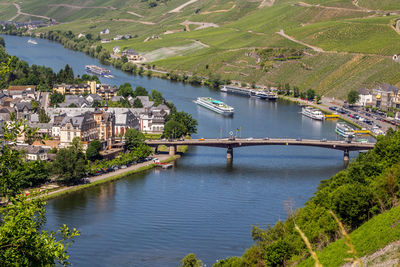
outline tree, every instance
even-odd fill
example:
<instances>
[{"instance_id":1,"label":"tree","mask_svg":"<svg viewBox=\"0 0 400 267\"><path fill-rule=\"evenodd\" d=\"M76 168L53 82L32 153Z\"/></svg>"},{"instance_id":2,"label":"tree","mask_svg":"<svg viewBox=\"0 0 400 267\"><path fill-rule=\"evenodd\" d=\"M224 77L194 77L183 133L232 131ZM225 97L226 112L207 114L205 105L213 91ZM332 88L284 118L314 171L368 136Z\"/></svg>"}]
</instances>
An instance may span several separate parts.
<instances>
[{"instance_id":1,"label":"tree","mask_svg":"<svg viewBox=\"0 0 400 267\"><path fill-rule=\"evenodd\" d=\"M63 94L61 94L58 92L54 92L54 93L50 95L50 105L53 106L54 106L60 103L64 102L65 98Z\"/></svg>"},{"instance_id":2,"label":"tree","mask_svg":"<svg viewBox=\"0 0 400 267\"><path fill-rule=\"evenodd\" d=\"M53 169L54 173L58 175L57 180L65 184L75 184L81 181L81 180L86 174L86 162L85 155L82 150L80 143L79 137L74 138L71 146L67 148L60 149L53 164Z\"/></svg>"},{"instance_id":3,"label":"tree","mask_svg":"<svg viewBox=\"0 0 400 267\"><path fill-rule=\"evenodd\" d=\"M165 125L163 134L166 138L170 138L174 139L175 138L179 138L186 134L185 133L186 129L184 125L174 120L169 120Z\"/></svg>"},{"instance_id":4,"label":"tree","mask_svg":"<svg viewBox=\"0 0 400 267\"><path fill-rule=\"evenodd\" d=\"M69 265L68 259L69 257L66 250L70 245L72 239L80 235L79 231L75 229L69 229L67 225L63 225L57 232L41 230L46 221L45 214L45 203L38 197L34 197L28 200L26 196L21 195L11 200L12 204L8 208L1 211L0 236L0 266L52 266L58 263L62 265Z\"/></svg>"},{"instance_id":5,"label":"tree","mask_svg":"<svg viewBox=\"0 0 400 267\"><path fill-rule=\"evenodd\" d=\"M146 89L140 86L137 86L134 93L135 96L148 96L148 93Z\"/></svg>"},{"instance_id":6,"label":"tree","mask_svg":"<svg viewBox=\"0 0 400 267\"><path fill-rule=\"evenodd\" d=\"M32 106L32 109L36 112L39 108L39 103L37 101L33 100L30 101L32 102L30 102Z\"/></svg>"},{"instance_id":7,"label":"tree","mask_svg":"<svg viewBox=\"0 0 400 267\"><path fill-rule=\"evenodd\" d=\"M102 105L102 103L98 100L94 100L92 106L93 107L101 107Z\"/></svg>"},{"instance_id":8,"label":"tree","mask_svg":"<svg viewBox=\"0 0 400 267\"><path fill-rule=\"evenodd\" d=\"M132 149L131 153L137 158L143 158L147 157L152 153L152 149L147 145L144 143L139 143L137 146Z\"/></svg>"},{"instance_id":9,"label":"tree","mask_svg":"<svg viewBox=\"0 0 400 267\"><path fill-rule=\"evenodd\" d=\"M46 123L50 122L51 119L50 118L46 113L44 109L40 109L39 114L39 122L42 123Z\"/></svg>"},{"instance_id":10,"label":"tree","mask_svg":"<svg viewBox=\"0 0 400 267\"><path fill-rule=\"evenodd\" d=\"M359 101L359 99L360 97L358 92L354 90L352 90L348 93L347 98L347 102L350 104L354 104Z\"/></svg>"},{"instance_id":11,"label":"tree","mask_svg":"<svg viewBox=\"0 0 400 267\"><path fill-rule=\"evenodd\" d=\"M143 105L140 99L139 98L135 98L133 105L134 108L143 108Z\"/></svg>"},{"instance_id":12,"label":"tree","mask_svg":"<svg viewBox=\"0 0 400 267\"><path fill-rule=\"evenodd\" d=\"M193 253L191 253L187 255L181 260L181 264L180 267L202 267L203 265L202 261L199 259L197 259L196 255Z\"/></svg>"},{"instance_id":13,"label":"tree","mask_svg":"<svg viewBox=\"0 0 400 267\"><path fill-rule=\"evenodd\" d=\"M171 112L169 116L168 114L167 121L172 120L176 121L180 123L184 126L184 134L186 135L190 135L196 133L197 133L197 128L198 122L189 114L183 111L179 112Z\"/></svg>"},{"instance_id":14,"label":"tree","mask_svg":"<svg viewBox=\"0 0 400 267\"><path fill-rule=\"evenodd\" d=\"M157 106L164 102L164 99L161 93L162 92L157 91L153 89L151 91L151 98L154 102L154 106Z\"/></svg>"},{"instance_id":15,"label":"tree","mask_svg":"<svg viewBox=\"0 0 400 267\"><path fill-rule=\"evenodd\" d=\"M308 100L312 100L314 99L316 94L315 95L315 91L312 89L308 89L306 93L307 98Z\"/></svg>"},{"instance_id":16,"label":"tree","mask_svg":"<svg viewBox=\"0 0 400 267\"><path fill-rule=\"evenodd\" d=\"M100 159L100 153L99 153L102 147L102 145L100 141L98 140L93 140L89 145L86 151L86 155L87 159L91 161L96 161L94 160Z\"/></svg>"},{"instance_id":17,"label":"tree","mask_svg":"<svg viewBox=\"0 0 400 267\"><path fill-rule=\"evenodd\" d=\"M121 85L118 90L117 93L118 96L122 96L126 98L126 97L133 96L134 94L134 92L130 83L125 83Z\"/></svg>"},{"instance_id":18,"label":"tree","mask_svg":"<svg viewBox=\"0 0 400 267\"><path fill-rule=\"evenodd\" d=\"M133 129L128 129L125 134L125 139L127 148L131 151L136 147L143 143L144 143L145 138L144 134L135 129L131 128Z\"/></svg>"}]
</instances>

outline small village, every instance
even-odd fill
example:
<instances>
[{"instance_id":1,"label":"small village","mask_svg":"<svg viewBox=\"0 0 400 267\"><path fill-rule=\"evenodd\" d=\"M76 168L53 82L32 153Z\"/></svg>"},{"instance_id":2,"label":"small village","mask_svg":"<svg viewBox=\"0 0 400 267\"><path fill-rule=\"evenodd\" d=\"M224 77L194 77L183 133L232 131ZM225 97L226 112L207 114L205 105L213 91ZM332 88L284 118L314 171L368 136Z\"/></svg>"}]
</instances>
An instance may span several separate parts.
<instances>
[{"instance_id":1,"label":"small village","mask_svg":"<svg viewBox=\"0 0 400 267\"><path fill-rule=\"evenodd\" d=\"M123 149L123 142L125 134L128 129L135 129L146 134L162 134L167 116L171 110L163 103L156 106L149 96L138 96L134 98L130 96L126 98L117 95L117 88L106 84L97 84L93 80L85 84L55 84L52 91L65 96L65 101L54 106L50 106L49 92L40 92L34 85L20 86L11 86L0 93L0 120L2 125L10 120L14 113L18 119L25 119L28 126L38 129L37 133L43 137L48 137L43 141L36 141L30 144L26 143L24 135L20 136L17 141L17 146L26 151L26 160L53 160L55 156L48 151L69 147L75 137L80 137L83 149L87 149L91 141L99 140L102 145L100 154L109 159L116 157ZM119 103L126 100L132 108L114 107L109 107L107 103ZM141 107L134 107L138 102Z\"/></svg>"}]
</instances>

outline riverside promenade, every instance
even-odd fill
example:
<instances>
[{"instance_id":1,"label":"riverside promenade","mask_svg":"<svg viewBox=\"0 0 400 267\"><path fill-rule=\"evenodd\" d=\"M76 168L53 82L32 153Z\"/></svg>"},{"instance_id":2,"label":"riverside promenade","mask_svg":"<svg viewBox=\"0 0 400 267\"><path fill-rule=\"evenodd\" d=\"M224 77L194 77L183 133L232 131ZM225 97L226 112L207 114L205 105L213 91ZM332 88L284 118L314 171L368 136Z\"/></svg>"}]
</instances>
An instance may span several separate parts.
<instances>
[{"instance_id":1,"label":"riverside promenade","mask_svg":"<svg viewBox=\"0 0 400 267\"><path fill-rule=\"evenodd\" d=\"M90 183L64 187L47 192L42 195L45 198L50 198L62 195L71 192L76 191L93 186L110 181L119 179L135 173L149 169L154 166L153 160L137 164L128 167L124 169L121 169L104 174L98 176L90 177L89 179ZM161 162L170 161L179 157L180 156L175 156L171 157L170 155L166 154L161 154L156 156Z\"/></svg>"}]
</instances>

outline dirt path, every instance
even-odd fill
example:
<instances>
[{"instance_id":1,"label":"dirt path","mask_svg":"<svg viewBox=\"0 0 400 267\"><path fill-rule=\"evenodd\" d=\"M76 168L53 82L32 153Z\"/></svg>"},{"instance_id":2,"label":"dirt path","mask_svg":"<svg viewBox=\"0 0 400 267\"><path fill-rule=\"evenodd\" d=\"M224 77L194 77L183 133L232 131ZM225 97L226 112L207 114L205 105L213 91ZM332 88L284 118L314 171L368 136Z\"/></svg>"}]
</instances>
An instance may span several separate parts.
<instances>
[{"instance_id":1,"label":"dirt path","mask_svg":"<svg viewBox=\"0 0 400 267\"><path fill-rule=\"evenodd\" d=\"M398 255L400 247L400 241L396 241L391 243L384 248L381 249L370 255L362 257L361 260L365 266L393 267L398 266L400 261ZM353 263L348 263L343 265L341 266L343 267L351 267Z\"/></svg>"},{"instance_id":2,"label":"dirt path","mask_svg":"<svg viewBox=\"0 0 400 267\"><path fill-rule=\"evenodd\" d=\"M13 3L17 9L17 15L16 15L12 18L9 20L11 21L13 20L20 15L23 15L28 16L41 18L49 20L53 20L50 17L43 16L39 15L37 15L21 12L21 8L20 8L19 4L15 3ZM55 20L53 18L54 22Z\"/></svg>"},{"instance_id":3,"label":"dirt path","mask_svg":"<svg viewBox=\"0 0 400 267\"><path fill-rule=\"evenodd\" d=\"M182 9L187 6L198 1L199 0L191 0L187 2L172 10L167 13L176 13L181 12Z\"/></svg>"},{"instance_id":4,"label":"dirt path","mask_svg":"<svg viewBox=\"0 0 400 267\"><path fill-rule=\"evenodd\" d=\"M128 13L135 16L142 18L145 16L143 16L131 11L127 11L127 13Z\"/></svg>"},{"instance_id":5,"label":"dirt path","mask_svg":"<svg viewBox=\"0 0 400 267\"><path fill-rule=\"evenodd\" d=\"M129 19L116 19L116 21L132 22L139 23L147 25L154 25L157 23L144 21Z\"/></svg>"},{"instance_id":6,"label":"dirt path","mask_svg":"<svg viewBox=\"0 0 400 267\"><path fill-rule=\"evenodd\" d=\"M218 25L213 23L201 22L192 22L188 20L186 20L183 22L179 24L185 26L186 30L186 31L190 32L189 24L190 25L198 25L200 26L195 29L196 30L204 29L210 27L218 28L220 26Z\"/></svg>"},{"instance_id":7,"label":"dirt path","mask_svg":"<svg viewBox=\"0 0 400 267\"><path fill-rule=\"evenodd\" d=\"M281 29L280 32L278 32L276 33L292 41L308 47L317 52L325 52L322 48L316 47L303 42L292 37L286 34L285 33L283 29Z\"/></svg>"},{"instance_id":8,"label":"dirt path","mask_svg":"<svg viewBox=\"0 0 400 267\"><path fill-rule=\"evenodd\" d=\"M141 163L134 165L131 166L124 169L120 169L116 171L111 172L101 175L89 178L91 183L94 182L103 180L113 176L119 175L124 173L130 171L136 170L142 167L147 166L153 164L152 160L147 162ZM73 188L79 187L79 185L75 186L72 186L66 187L47 193L46 196L50 196L55 194L69 190ZM168 154L164 154L162 155L157 155L157 157L160 161L164 161L171 157L172 156L166 155Z\"/></svg>"},{"instance_id":9,"label":"dirt path","mask_svg":"<svg viewBox=\"0 0 400 267\"><path fill-rule=\"evenodd\" d=\"M258 8L269 7L273 6L275 2L275 0L263 0L260 4Z\"/></svg>"},{"instance_id":10,"label":"dirt path","mask_svg":"<svg viewBox=\"0 0 400 267\"><path fill-rule=\"evenodd\" d=\"M50 4L47 6L54 7L65 7L73 9L105 9L116 10L117 8L111 6L107 7L101 6L81 6L66 4Z\"/></svg>"},{"instance_id":11,"label":"dirt path","mask_svg":"<svg viewBox=\"0 0 400 267\"><path fill-rule=\"evenodd\" d=\"M236 7L236 4L233 4L233 6L231 8L222 10L209 11L201 12L200 14L204 15L208 14L217 13L224 13L228 12L232 10Z\"/></svg>"},{"instance_id":12,"label":"dirt path","mask_svg":"<svg viewBox=\"0 0 400 267\"><path fill-rule=\"evenodd\" d=\"M324 6L317 4L319 5L314 5L307 3L303 2L299 2L293 5L295 5L305 7L314 7L326 9L342 11L362 12L367 13L371 12L375 12L374 10L362 9L358 9L348 8L336 7Z\"/></svg>"}]
</instances>

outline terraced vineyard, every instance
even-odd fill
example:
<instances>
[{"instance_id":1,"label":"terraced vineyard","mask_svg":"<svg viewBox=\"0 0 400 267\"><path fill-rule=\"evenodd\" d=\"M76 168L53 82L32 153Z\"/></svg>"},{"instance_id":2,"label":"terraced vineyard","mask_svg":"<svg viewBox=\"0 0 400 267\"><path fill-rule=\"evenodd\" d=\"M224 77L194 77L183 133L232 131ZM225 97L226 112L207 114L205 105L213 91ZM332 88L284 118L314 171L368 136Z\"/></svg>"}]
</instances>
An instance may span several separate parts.
<instances>
[{"instance_id":1,"label":"terraced vineyard","mask_svg":"<svg viewBox=\"0 0 400 267\"><path fill-rule=\"evenodd\" d=\"M371 87L377 82L389 82L395 84L400 82L400 65L391 60L392 54L400 52L400 34L396 30L396 20L400 18L400 4L394 0L375 1L369 0L306 0L302 1L288 0L253 0L249 1L231 0L168 0L162 1L120 0L72 1L57 0L45 1L34 0L20 3L21 9L24 13L48 16L64 23L39 31L50 30L71 31L76 34L82 33L97 36L102 29L109 28L111 33L101 37L111 39L119 34L130 34L137 38L117 41L101 45L111 51L114 46L133 49L144 55L151 63L164 70L206 76L215 73L232 80L263 85L275 85L279 83L289 83L305 90L311 87L323 94L342 97L350 90L362 87ZM256 49L269 47L295 48L304 50L305 56L297 60L268 62L272 67L267 69L260 67ZM9 2L0 6L0 18L9 19L11 12L1 12L8 8L13 8ZM16 19L26 20L27 16L20 15Z\"/></svg>"}]
</instances>

